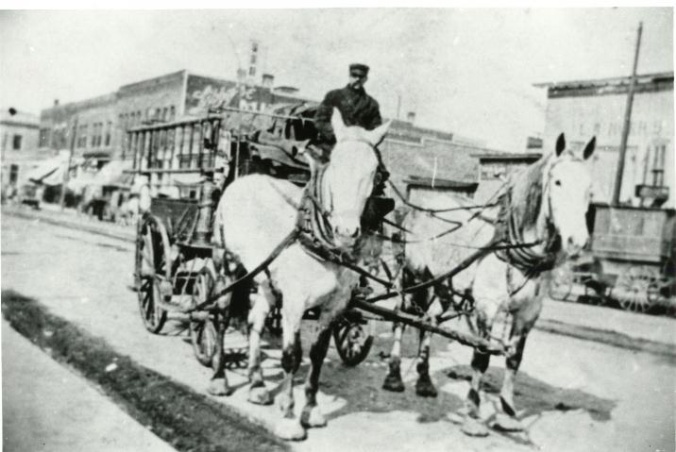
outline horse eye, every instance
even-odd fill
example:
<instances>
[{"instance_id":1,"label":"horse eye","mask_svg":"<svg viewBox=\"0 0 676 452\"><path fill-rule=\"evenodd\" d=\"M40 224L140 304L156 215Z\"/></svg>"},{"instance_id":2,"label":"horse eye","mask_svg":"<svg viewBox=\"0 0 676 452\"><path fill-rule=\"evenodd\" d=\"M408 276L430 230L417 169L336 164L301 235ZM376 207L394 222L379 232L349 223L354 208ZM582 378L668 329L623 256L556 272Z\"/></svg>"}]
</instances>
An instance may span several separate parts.
<instances>
[{"instance_id":1,"label":"horse eye","mask_svg":"<svg viewBox=\"0 0 676 452\"><path fill-rule=\"evenodd\" d=\"M561 184L560 180L556 180L555 183L556 186L561 186Z\"/></svg>"}]
</instances>

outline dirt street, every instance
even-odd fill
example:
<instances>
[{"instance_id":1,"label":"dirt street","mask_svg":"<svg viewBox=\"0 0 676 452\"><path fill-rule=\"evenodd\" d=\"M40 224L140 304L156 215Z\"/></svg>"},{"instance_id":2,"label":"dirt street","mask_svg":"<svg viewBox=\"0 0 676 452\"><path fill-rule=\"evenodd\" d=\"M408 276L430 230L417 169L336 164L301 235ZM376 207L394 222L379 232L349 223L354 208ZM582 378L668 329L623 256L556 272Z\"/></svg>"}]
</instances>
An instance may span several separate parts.
<instances>
[{"instance_id":1,"label":"dirt street","mask_svg":"<svg viewBox=\"0 0 676 452\"><path fill-rule=\"evenodd\" d=\"M429 451L535 451L674 451L674 383L676 379L676 363L670 358L537 331L531 333L516 386L516 402L528 428L527 433L510 435L493 431L487 438L467 438L446 416L461 406L468 389L470 349L436 338L433 345L432 374L440 393L437 399L421 399L414 396L415 368L411 365L416 349L416 335L409 331L405 338L403 371L407 389L403 394L390 394L380 389L388 366L382 355L390 351L389 324L378 323L376 342L367 360L356 368L345 368L332 347L323 371L319 403L330 421L327 428L310 431L307 441L291 445L297 451L344 451L348 450ZM121 241L33 221L4 216L2 223L2 288L39 300L53 313L104 339L110 346L144 366L204 394L210 372L195 361L185 331L175 321L170 333L155 337L144 330L138 314L136 296L128 287L132 283L133 246ZM265 426L273 426L279 415L275 407L258 407L246 403L245 370L235 368L230 379L241 388L223 401ZM503 360L494 358L486 382L486 415L490 414L502 379ZM274 339L268 338L266 373L276 381L281 370ZM312 321L304 325L305 339L312 332ZM298 380L298 405L302 406L302 385Z\"/></svg>"}]
</instances>

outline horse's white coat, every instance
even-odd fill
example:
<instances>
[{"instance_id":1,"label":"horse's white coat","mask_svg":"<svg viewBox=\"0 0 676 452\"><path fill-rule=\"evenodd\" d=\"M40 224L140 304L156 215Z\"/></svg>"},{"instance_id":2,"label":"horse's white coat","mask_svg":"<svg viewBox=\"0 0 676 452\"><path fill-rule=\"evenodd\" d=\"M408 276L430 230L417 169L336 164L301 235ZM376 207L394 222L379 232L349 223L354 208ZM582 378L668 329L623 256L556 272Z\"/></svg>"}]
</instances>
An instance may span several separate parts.
<instances>
[{"instance_id":1,"label":"horse's white coat","mask_svg":"<svg viewBox=\"0 0 676 452\"><path fill-rule=\"evenodd\" d=\"M293 410L293 374L297 371L300 326L304 311L320 306L319 332L311 354L312 365L306 384L305 424L319 426L326 422L317 407L315 395L318 387L319 373L328 345L328 327L338 314L345 308L358 281L358 274L344 267L310 256L298 243L294 242L280 253L267 269L256 277L259 288L258 293L252 297L252 308L249 314L250 336L249 376L251 380L250 399L255 403L265 403L269 397L263 383L260 368L260 331L278 292L282 295L283 356L282 363L285 374L279 399L285 418L279 425L277 434L284 439L300 439L305 435L304 429L295 418ZM225 190L216 212L214 225L216 240L237 256L245 268L250 271L264 261L283 240L294 230L302 194L302 190L288 182L261 175L251 175L236 180ZM335 108L332 123L337 140L321 182L321 202L335 237L335 246L352 247L359 240L361 216L367 200L373 189L374 178L379 162L374 148L382 139L390 123L369 132L357 127L346 127ZM309 157L313 172L321 164Z\"/></svg>"},{"instance_id":2,"label":"horse's white coat","mask_svg":"<svg viewBox=\"0 0 676 452\"><path fill-rule=\"evenodd\" d=\"M538 253L545 253L544 245L550 237L552 225L561 239L561 258L577 254L586 244L589 237L586 222L586 214L590 199L591 176L586 161L594 150L595 139L591 140L584 151L583 160L565 151L565 140L562 133L557 142L556 154L551 154L514 177L508 183L512 189L511 205L521 226L521 240L526 243L540 241L544 243L531 248ZM485 339L489 336L496 317L501 312L511 313L511 330L506 345L507 369L501 393L504 412L501 418L503 428L521 428L514 416L513 390L514 378L520 364L527 335L541 312L544 291L540 288L542 278L540 274L531 277L491 253L478 260L451 280L454 291L462 293L469 289L474 300L474 313L470 316L476 332ZM424 239L437 236L452 227L448 222L441 221L430 214L413 211L406 217L403 226L411 232L406 238L412 242L406 246L406 267L421 276L426 269L435 276L454 268L479 248L489 245L494 236L494 225L479 218L470 219L474 211L458 210L438 215L465 224L462 228L433 240ZM488 433L477 421L481 378L488 364L489 356L475 352L472 364L474 374L467 403L469 415L462 429L472 435L483 435ZM436 393L427 373L429 352L429 333L421 343L418 389L422 386L427 394ZM389 373L385 383L386 389L397 390L398 368L400 344L394 343ZM451 208L465 206L467 202L455 197L445 207ZM433 303L427 313L433 318L440 313L440 303ZM483 216L497 217L497 208L483 212Z\"/></svg>"}]
</instances>

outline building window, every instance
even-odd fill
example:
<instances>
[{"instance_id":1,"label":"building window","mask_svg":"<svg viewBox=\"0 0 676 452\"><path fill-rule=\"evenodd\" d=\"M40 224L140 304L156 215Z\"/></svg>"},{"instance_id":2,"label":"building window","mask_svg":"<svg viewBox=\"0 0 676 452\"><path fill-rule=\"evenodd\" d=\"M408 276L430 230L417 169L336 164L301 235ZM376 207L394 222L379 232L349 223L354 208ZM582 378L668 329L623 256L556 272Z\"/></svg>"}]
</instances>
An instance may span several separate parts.
<instances>
[{"instance_id":1,"label":"building window","mask_svg":"<svg viewBox=\"0 0 676 452\"><path fill-rule=\"evenodd\" d=\"M175 107L172 105L169 110L169 120L172 121L175 119Z\"/></svg>"},{"instance_id":2,"label":"building window","mask_svg":"<svg viewBox=\"0 0 676 452\"><path fill-rule=\"evenodd\" d=\"M22 140L22 136L20 135L14 135L13 138L13 142L12 149L15 150L21 150Z\"/></svg>"},{"instance_id":3,"label":"building window","mask_svg":"<svg viewBox=\"0 0 676 452\"><path fill-rule=\"evenodd\" d=\"M106 146L110 146L111 140L112 121L108 121L106 126L105 145Z\"/></svg>"},{"instance_id":4,"label":"building window","mask_svg":"<svg viewBox=\"0 0 676 452\"><path fill-rule=\"evenodd\" d=\"M15 185L18 181L19 170L19 166L16 164L11 164L10 167L9 179L9 183Z\"/></svg>"},{"instance_id":5,"label":"building window","mask_svg":"<svg viewBox=\"0 0 676 452\"><path fill-rule=\"evenodd\" d=\"M79 135L77 142L77 147L79 148L83 148L87 146L87 139L88 125L84 124L80 126Z\"/></svg>"},{"instance_id":6,"label":"building window","mask_svg":"<svg viewBox=\"0 0 676 452\"><path fill-rule=\"evenodd\" d=\"M50 129L40 129L39 134L39 146L40 148L44 148L49 146L50 133Z\"/></svg>"}]
</instances>

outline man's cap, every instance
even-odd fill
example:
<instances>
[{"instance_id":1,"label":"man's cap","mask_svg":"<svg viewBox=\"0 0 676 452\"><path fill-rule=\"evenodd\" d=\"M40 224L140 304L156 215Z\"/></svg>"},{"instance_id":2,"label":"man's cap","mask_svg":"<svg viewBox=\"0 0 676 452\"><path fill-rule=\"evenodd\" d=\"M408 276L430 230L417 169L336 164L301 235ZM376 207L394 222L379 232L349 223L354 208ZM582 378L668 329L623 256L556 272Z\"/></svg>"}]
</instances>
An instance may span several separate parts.
<instances>
[{"instance_id":1,"label":"man's cap","mask_svg":"<svg viewBox=\"0 0 676 452\"><path fill-rule=\"evenodd\" d=\"M355 74L361 76L367 76L369 71L369 67L367 65L358 63L354 63L349 66L350 74Z\"/></svg>"}]
</instances>

